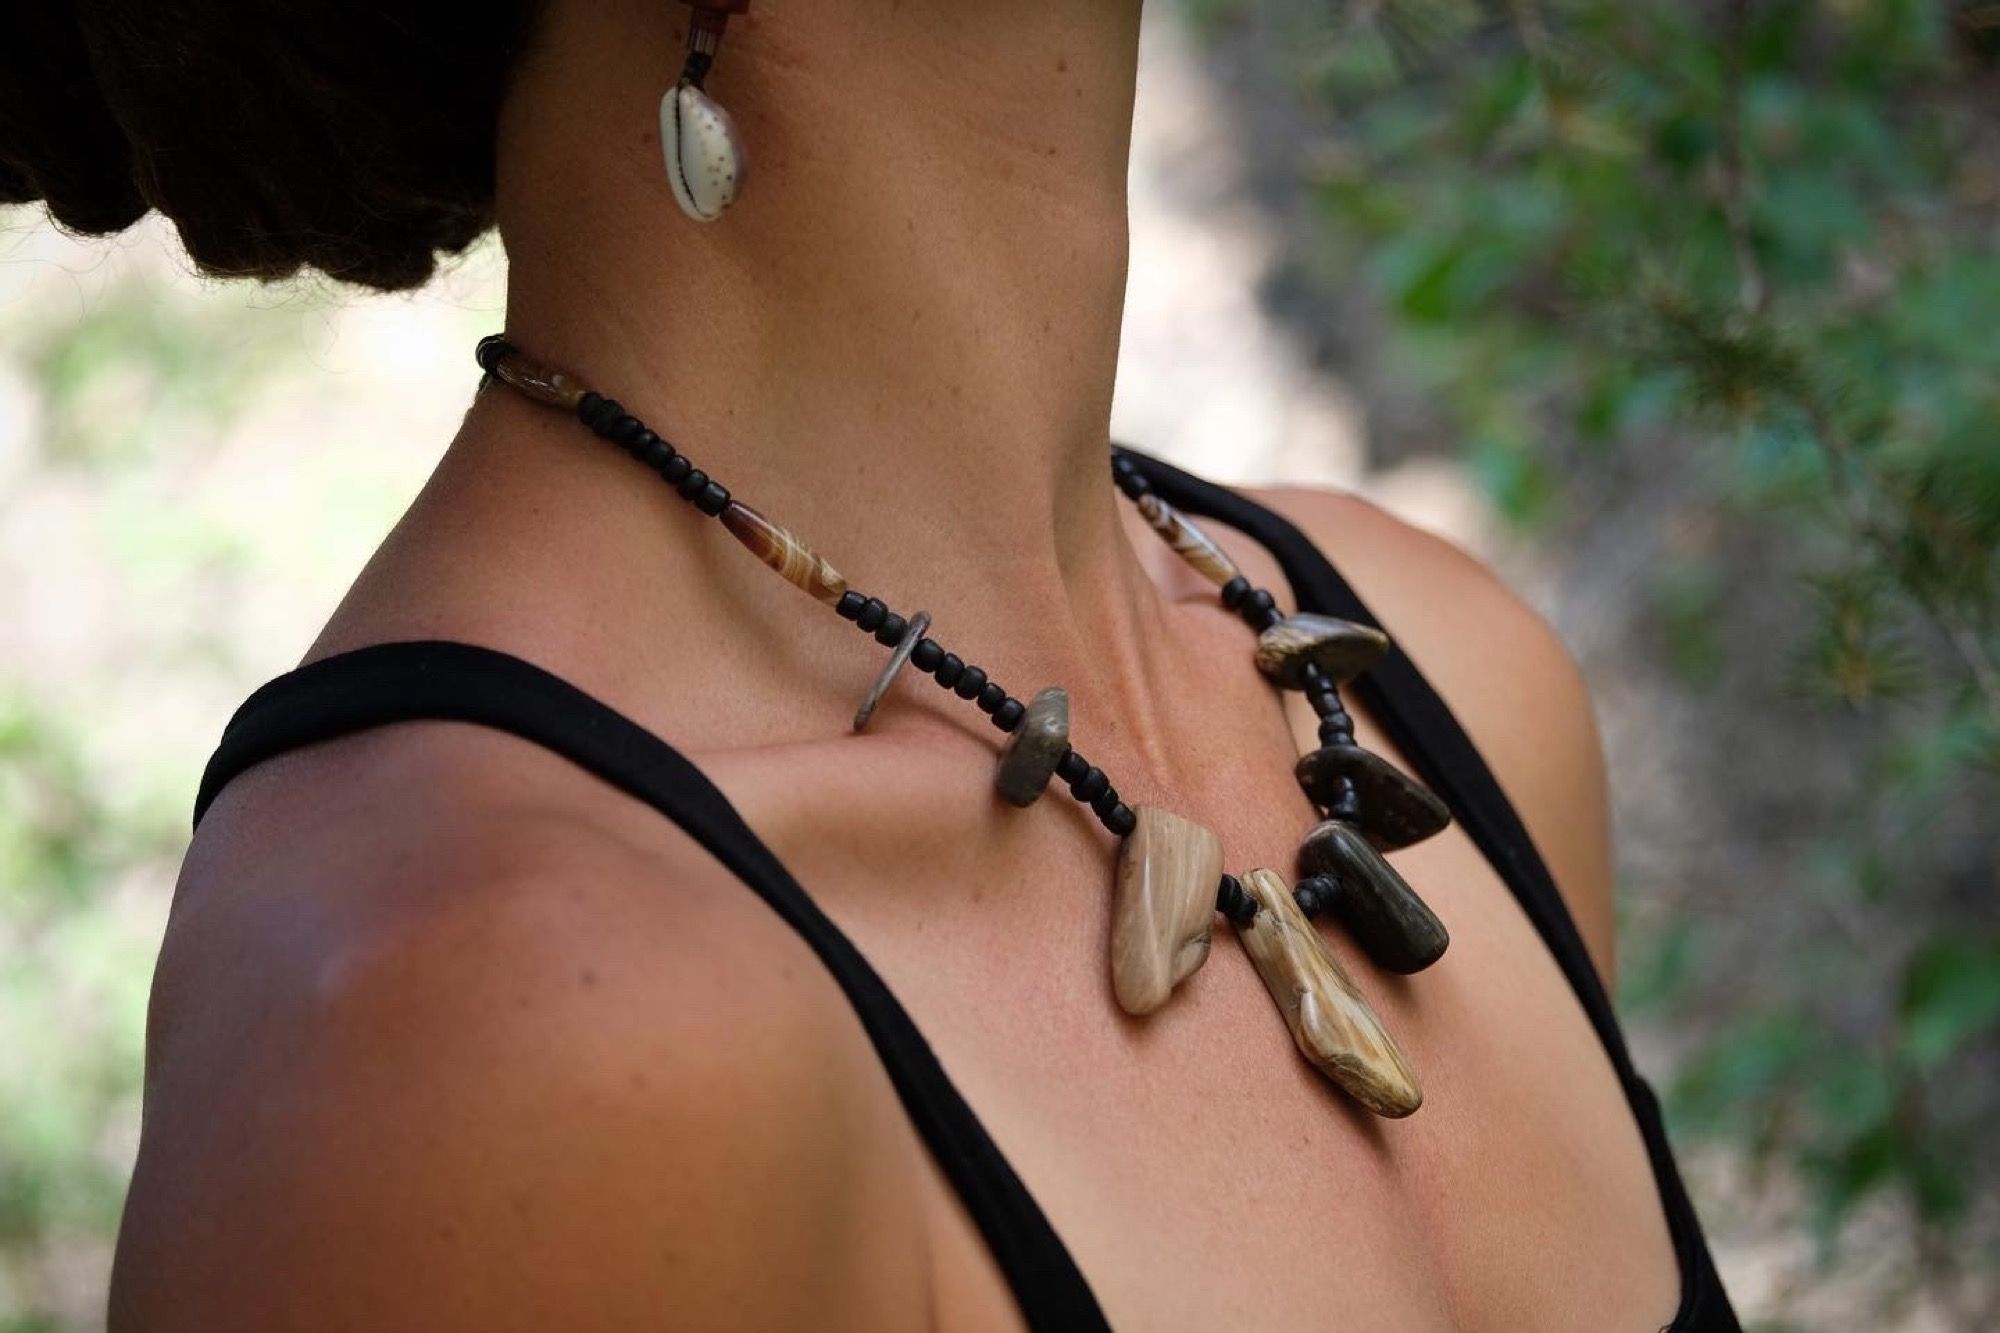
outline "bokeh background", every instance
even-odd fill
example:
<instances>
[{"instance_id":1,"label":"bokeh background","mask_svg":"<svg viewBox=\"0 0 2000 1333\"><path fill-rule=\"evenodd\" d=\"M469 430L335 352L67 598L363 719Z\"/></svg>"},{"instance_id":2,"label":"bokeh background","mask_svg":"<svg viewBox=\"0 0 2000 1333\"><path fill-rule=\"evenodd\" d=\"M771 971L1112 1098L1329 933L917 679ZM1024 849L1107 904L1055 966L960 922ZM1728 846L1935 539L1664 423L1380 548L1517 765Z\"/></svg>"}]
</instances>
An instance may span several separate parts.
<instances>
[{"instance_id":1,"label":"bokeh background","mask_svg":"<svg viewBox=\"0 0 2000 1333\"><path fill-rule=\"evenodd\" d=\"M2000 1324L2000 460L2000 4L1926 0L1504 0L1152 0L1147 20L1133 181L1134 262L1116 424L1119 436L1224 481L1298 480L1351 487L1490 559L1556 624L1592 679L1607 736L1620 838L1623 1009L1644 1066L1668 1091L1669 1119L1739 1310L1762 1330L1974 1330ZM156 222L113 242L77 243L23 209L0 214L0 1333L98 1329L111 1239L136 1139L145 997L200 766L240 697L293 662L440 453L475 382L471 342L498 325L505 266L489 244L414 298L202 282Z\"/></svg>"}]
</instances>

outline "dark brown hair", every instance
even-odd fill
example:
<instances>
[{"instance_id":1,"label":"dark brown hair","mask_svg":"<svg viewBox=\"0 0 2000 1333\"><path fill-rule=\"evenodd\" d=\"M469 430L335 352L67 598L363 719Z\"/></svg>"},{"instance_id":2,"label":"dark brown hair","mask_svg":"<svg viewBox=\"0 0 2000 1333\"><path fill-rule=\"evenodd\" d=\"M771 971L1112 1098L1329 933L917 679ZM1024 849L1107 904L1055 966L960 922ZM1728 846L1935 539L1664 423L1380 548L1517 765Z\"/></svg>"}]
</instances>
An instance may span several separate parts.
<instances>
[{"instance_id":1,"label":"dark brown hair","mask_svg":"<svg viewBox=\"0 0 2000 1333\"><path fill-rule=\"evenodd\" d=\"M86 234L116 233L156 208L176 225L195 263L214 275L279 278L312 268L345 282L383 289L413 288L430 278L439 256L462 250L493 222L495 120L507 82L540 0L492 0L488 3L344 3L334 0L8 0L0 8L0 203L44 202L59 225Z\"/></svg>"}]
</instances>

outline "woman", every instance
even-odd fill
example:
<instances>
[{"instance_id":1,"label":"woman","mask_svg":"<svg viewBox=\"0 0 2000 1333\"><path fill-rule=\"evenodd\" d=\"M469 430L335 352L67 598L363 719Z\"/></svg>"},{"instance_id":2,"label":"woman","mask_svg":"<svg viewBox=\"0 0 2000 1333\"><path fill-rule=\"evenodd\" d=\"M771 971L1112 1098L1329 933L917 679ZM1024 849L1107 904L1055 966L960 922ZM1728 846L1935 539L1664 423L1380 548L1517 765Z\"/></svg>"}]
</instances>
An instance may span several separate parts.
<instances>
[{"instance_id":1,"label":"woman","mask_svg":"<svg viewBox=\"0 0 2000 1333\"><path fill-rule=\"evenodd\" d=\"M155 981L144 1132L110 1293L114 1330L751 1328L1528 1329L1734 1328L1644 1092L1604 1003L1613 935L1604 784L1586 691L1552 632L1470 559L1346 496L1294 490L1235 497L1137 457L1107 467L1106 436L1127 259L1125 188L1139 0L766 3L734 16L706 82L754 164L727 216L698 224L661 166L656 106L677 69L691 14L662 0L556 0L459 12L301 2L264 8L118 3L37 13L0 128L0 186L78 228L110 231L159 206L210 270L263 277L305 268L395 289L495 222L510 260L507 338L435 474L294 672L247 705L211 767ZM1351 910L1284 934L1298 840L1355 790L1301 791L1296 756L1348 736L1328 663L1321 624L1301 691L1275 691L1251 654L1296 609L1364 616L1349 582L1398 644L1354 685L1359 745L1430 781L1456 821L1391 860L1450 931L1449 953L1385 965ZM1178 872L1147 838L1191 849L1217 889L1145 998L1126 949L1129 907ZM1312 1037L1299 995L1347 996L1316 958L1338 959L1380 1022L1384 1111ZM851 599L816 565L791 572L841 613L829 615L744 552L746 496L855 580ZM734 164L728 126L677 95L664 124L688 162ZM1203 557L1161 502L1197 515L1231 561L1227 601L1152 530L1160 522ZM915 658L861 734L849 721L888 648ZM1029 810L994 795L995 722L1011 732L1004 772ZM626 405L549 385L546 361ZM1318 978L1289 992L1276 937Z\"/></svg>"}]
</instances>

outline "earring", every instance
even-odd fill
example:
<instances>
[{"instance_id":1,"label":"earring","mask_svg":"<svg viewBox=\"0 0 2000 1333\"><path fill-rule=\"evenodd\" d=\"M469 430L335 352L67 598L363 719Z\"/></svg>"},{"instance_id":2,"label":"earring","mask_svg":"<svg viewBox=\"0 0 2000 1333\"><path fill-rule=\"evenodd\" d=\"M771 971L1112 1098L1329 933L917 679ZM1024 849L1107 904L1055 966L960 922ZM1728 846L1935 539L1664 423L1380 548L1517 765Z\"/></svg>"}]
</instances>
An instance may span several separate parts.
<instances>
[{"instance_id":1,"label":"earring","mask_svg":"<svg viewBox=\"0 0 2000 1333\"><path fill-rule=\"evenodd\" d=\"M686 64L678 81L661 102L661 139L667 173L677 203L690 218L703 222L714 221L735 200L743 185L746 166L741 144L729 115L705 93L703 86L730 15L747 12L751 0L681 0L692 7Z\"/></svg>"}]
</instances>

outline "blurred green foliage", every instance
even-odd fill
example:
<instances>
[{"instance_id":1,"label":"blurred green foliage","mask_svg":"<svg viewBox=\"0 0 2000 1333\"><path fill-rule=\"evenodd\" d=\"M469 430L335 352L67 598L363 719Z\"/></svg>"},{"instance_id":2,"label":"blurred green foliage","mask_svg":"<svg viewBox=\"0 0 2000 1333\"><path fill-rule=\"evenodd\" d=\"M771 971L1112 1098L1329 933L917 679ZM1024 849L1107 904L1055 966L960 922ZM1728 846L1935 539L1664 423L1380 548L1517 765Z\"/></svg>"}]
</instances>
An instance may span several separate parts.
<instances>
[{"instance_id":1,"label":"blurred green foliage","mask_svg":"<svg viewBox=\"0 0 2000 1333\"><path fill-rule=\"evenodd\" d=\"M2000 724L2000 336L2000 122L1993 115L2000 8L1919 0L1760 0L1634 5L1615 0L1288 2L1292 75L1329 127L1313 171L1324 266L1364 286L1387 331L1390 373L1432 407L1504 514L1523 526L1549 525L1570 501L1573 481L1677 450L1711 514L1780 539L1810 614L1771 693L1792 708L1825 708L1867 737L1851 809L1820 836L1815 907L1860 925L1808 954L1770 959L1759 1002L1716 1016L1695 992L1716 922L1677 923L1631 943L1625 1001L1699 1035L1670 1098L1677 1128L1723 1136L1809 1180L1815 1221L1829 1239L1862 1198L1904 1199L1929 1236L1949 1236L1991 1176L1995 1040L2000 1031L2000 936L1993 931ZM1735 651L1718 629L1746 574L1699 548L1653 570L1653 613L1668 660L1695 692L1714 684ZM1927 861L1943 807L1977 812L1972 874ZM1193 8L1209 22L1273 22L1267 6L1207 0Z\"/></svg>"}]
</instances>

